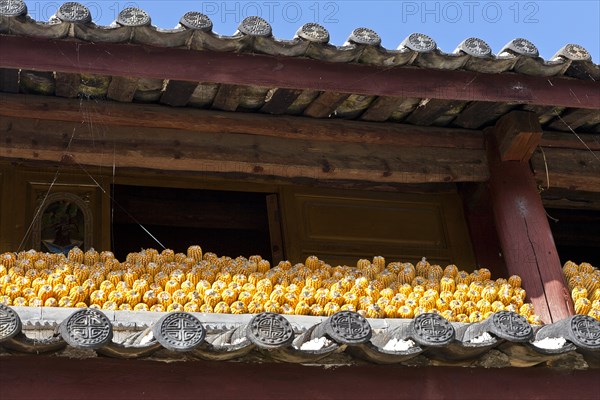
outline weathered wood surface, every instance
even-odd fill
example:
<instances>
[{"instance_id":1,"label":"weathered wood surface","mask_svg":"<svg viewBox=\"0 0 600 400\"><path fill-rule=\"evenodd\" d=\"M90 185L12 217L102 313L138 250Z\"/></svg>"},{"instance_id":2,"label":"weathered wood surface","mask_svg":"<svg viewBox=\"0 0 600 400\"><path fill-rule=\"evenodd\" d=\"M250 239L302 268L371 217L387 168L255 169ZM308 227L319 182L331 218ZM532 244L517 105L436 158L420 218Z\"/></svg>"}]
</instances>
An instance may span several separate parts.
<instances>
[{"instance_id":1,"label":"weathered wood surface","mask_svg":"<svg viewBox=\"0 0 600 400\"><path fill-rule=\"evenodd\" d=\"M514 161L527 162L533 152L540 142L542 135L542 131L538 121L537 117L534 113L523 111L512 111L499 119L495 126L494 130L501 160L504 161Z\"/></svg>"},{"instance_id":2,"label":"weathered wood surface","mask_svg":"<svg viewBox=\"0 0 600 400\"><path fill-rule=\"evenodd\" d=\"M494 133L489 131L487 143L490 172L490 193L495 222L508 272L522 277L524 287L537 313L545 323L555 322L565 318L574 313L570 294L563 277L561 265L543 204L528 164L515 161L501 161Z\"/></svg>"},{"instance_id":3,"label":"weathered wood surface","mask_svg":"<svg viewBox=\"0 0 600 400\"><path fill-rule=\"evenodd\" d=\"M378 122L387 120L400 105L404 100L403 98L399 97L394 97L380 96L374 100L367 110L366 109L359 119L366 121L374 121Z\"/></svg>"},{"instance_id":4,"label":"weathered wood surface","mask_svg":"<svg viewBox=\"0 0 600 400\"><path fill-rule=\"evenodd\" d=\"M2 54L0 58L0 68L16 68L77 73L90 73L104 75L170 79L197 82L208 82L294 89L308 89L346 93L470 101L494 101L594 109L600 108L600 82L579 80L562 77L541 77L518 74L490 74L466 71L449 71L415 68L386 68L353 63L333 63L297 57L276 57L264 55L206 51L192 51L184 49L113 43L89 43L2 35L0 39Z\"/></svg>"},{"instance_id":5,"label":"weathered wood surface","mask_svg":"<svg viewBox=\"0 0 600 400\"><path fill-rule=\"evenodd\" d=\"M413 147L429 147L483 149L483 138L480 131L434 127L424 127L387 123L374 123L357 121L323 120L292 116L274 116L249 113L230 113L204 110L169 108L156 105L130 104L117 104L109 102L94 102L93 113L82 113L81 108L87 102L40 96L11 95L3 93L0 97L0 116L17 118L26 115L33 115L38 118L53 121L68 121L138 127L179 129L199 133L238 133L296 139L404 146Z\"/></svg>"},{"instance_id":6,"label":"weathered wood surface","mask_svg":"<svg viewBox=\"0 0 600 400\"><path fill-rule=\"evenodd\" d=\"M517 106L513 104L501 102L493 102L482 101L478 102L473 102L466 106L452 122L453 125L463 128L472 129L477 129L493 122L506 113Z\"/></svg>"},{"instance_id":7,"label":"weathered wood surface","mask_svg":"<svg viewBox=\"0 0 600 400\"><path fill-rule=\"evenodd\" d=\"M188 131L170 129L121 127L103 124L90 129L90 124L28 120L14 118L9 121L5 118L6 123L1 127L3 140L0 144L0 157L7 159L43 160L86 165L113 166L162 170L231 173L245 173L260 176L275 176L289 179L298 177L320 180L366 181L388 183L409 183L475 181L485 181L488 177L484 151L480 149L452 149L420 148L383 145L365 146L361 143L343 143L331 141L300 140L239 134L204 133L199 135Z\"/></svg>"},{"instance_id":8,"label":"weathered wood surface","mask_svg":"<svg viewBox=\"0 0 600 400\"><path fill-rule=\"evenodd\" d=\"M301 90L279 89L275 89L271 94L268 100L260 110L261 112L271 114L283 114L288 110L289 106L293 104L301 93Z\"/></svg>"},{"instance_id":9,"label":"weathered wood surface","mask_svg":"<svg viewBox=\"0 0 600 400\"><path fill-rule=\"evenodd\" d=\"M272 264L275 265L285 259L284 250L284 245L282 231L282 224L279 203L277 194L270 194L266 196L267 213L268 215L269 232L271 245Z\"/></svg>"},{"instance_id":10,"label":"weathered wood surface","mask_svg":"<svg viewBox=\"0 0 600 400\"><path fill-rule=\"evenodd\" d=\"M579 138L574 134L570 132L569 133L545 131L542 136L540 144L543 147L572 149L583 150L589 149L595 152L600 151L600 135L588 133L579 136Z\"/></svg>"},{"instance_id":11,"label":"weathered wood surface","mask_svg":"<svg viewBox=\"0 0 600 400\"><path fill-rule=\"evenodd\" d=\"M242 86L221 84L213 100L212 107L214 109L225 111L234 111L238 108L243 90Z\"/></svg>"},{"instance_id":12,"label":"weathered wood surface","mask_svg":"<svg viewBox=\"0 0 600 400\"><path fill-rule=\"evenodd\" d=\"M55 74L56 88L56 96L62 97L73 98L77 97L79 93L79 89L81 78L79 74L64 73L58 72Z\"/></svg>"},{"instance_id":13,"label":"weathered wood surface","mask_svg":"<svg viewBox=\"0 0 600 400\"><path fill-rule=\"evenodd\" d=\"M418 125L425 125L427 126L433 124L435 120L452 110L453 108L462 106L464 102L462 101L454 101L434 99L428 99L421 102L417 108L406 118L406 122Z\"/></svg>"},{"instance_id":14,"label":"weathered wood surface","mask_svg":"<svg viewBox=\"0 0 600 400\"><path fill-rule=\"evenodd\" d=\"M138 78L130 78L116 76L112 78L107 91L107 98L113 100L121 102L131 102L133 99L137 88L138 82Z\"/></svg>"},{"instance_id":15,"label":"weathered wood surface","mask_svg":"<svg viewBox=\"0 0 600 400\"><path fill-rule=\"evenodd\" d=\"M531 161L535 175L536 182L543 188L567 188L571 190L576 190L592 192L600 192L600 151L579 150L554 148L544 148L543 153L539 149L534 152Z\"/></svg>"},{"instance_id":16,"label":"weathered wood surface","mask_svg":"<svg viewBox=\"0 0 600 400\"><path fill-rule=\"evenodd\" d=\"M188 82L184 81L170 80L167 85L165 90L161 97L160 102L171 106L175 106L179 107L187 105L189 101L197 86L197 83Z\"/></svg>"},{"instance_id":17,"label":"weathered wood surface","mask_svg":"<svg viewBox=\"0 0 600 400\"><path fill-rule=\"evenodd\" d=\"M326 118L333 114L337 107L343 103L349 96L348 94L332 92L326 92L319 95L304 111L304 115L309 117L318 118Z\"/></svg>"},{"instance_id":18,"label":"weathered wood surface","mask_svg":"<svg viewBox=\"0 0 600 400\"><path fill-rule=\"evenodd\" d=\"M10 93L19 93L19 73L18 69L10 69L0 68L0 91Z\"/></svg>"},{"instance_id":19,"label":"weathered wood surface","mask_svg":"<svg viewBox=\"0 0 600 400\"><path fill-rule=\"evenodd\" d=\"M580 127L586 125L591 125L600 123L600 110L573 109L567 111L558 117L548 125L548 129L568 132L572 130L575 130Z\"/></svg>"}]
</instances>

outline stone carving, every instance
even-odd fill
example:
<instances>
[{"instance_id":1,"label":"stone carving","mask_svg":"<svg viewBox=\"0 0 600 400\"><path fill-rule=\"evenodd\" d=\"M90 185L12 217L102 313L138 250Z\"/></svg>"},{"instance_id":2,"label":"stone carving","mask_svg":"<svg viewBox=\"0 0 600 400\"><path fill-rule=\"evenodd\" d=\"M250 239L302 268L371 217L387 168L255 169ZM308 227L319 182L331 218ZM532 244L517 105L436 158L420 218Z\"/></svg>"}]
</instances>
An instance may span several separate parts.
<instances>
[{"instance_id":1,"label":"stone carving","mask_svg":"<svg viewBox=\"0 0 600 400\"><path fill-rule=\"evenodd\" d=\"M421 344L428 346L444 345L450 343L455 337L455 331L451 324L445 319L438 314L430 313L423 313L414 318L413 330L415 335L414 339Z\"/></svg>"},{"instance_id":2,"label":"stone carving","mask_svg":"<svg viewBox=\"0 0 600 400\"><path fill-rule=\"evenodd\" d=\"M0 15L8 17L14 17L24 15L27 13L27 7L24 1L20 0L0 0Z\"/></svg>"},{"instance_id":3,"label":"stone carving","mask_svg":"<svg viewBox=\"0 0 600 400\"><path fill-rule=\"evenodd\" d=\"M291 325L284 317L278 314L265 312L257 315L251 320L247 328L247 336L252 342L261 347L271 348L287 346L291 343L294 337L294 333Z\"/></svg>"},{"instance_id":4,"label":"stone carving","mask_svg":"<svg viewBox=\"0 0 600 400\"><path fill-rule=\"evenodd\" d=\"M580 345L582 347L600 349L600 322L589 316L583 315L576 315L571 319L571 323L570 325L572 333L572 338L576 345Z\"/></svg>"},{"instance_id":5,"label":"stone carving","mask_svg":"<svg viewBox=\"0 0 600 400\"><path fill-rule=\"evenodd\" d=\"M22 325L20 319L15 311L9 307L2 304L0 304L0 342L11 338L18 334L21 330Z\"/></svg>"},{"instance_id":6,"label":"stone carving","mask_svg":"<svg viewBox=\"0 0 600 400\"><path fill-rule=\"evenodd\" d=\"M326 332L331 338L337 342L345 344L358 344L367 342L371 338L372 332L371 328L367 320L358 313L349 311L340 311L331 316L326 323Z\"/></svg>"},{"instance_id":7,"label":"stone carving","mask_svg":"<svg viewBox=\"0 0 600 400\"><path fill-rule=\"evenodd\" d=\"M516 313L508 311L501 311L492 315L491 320L491 325L490 329L492 333L501 338L507 340L521 342L530 340L533 336L533 331L526 319L522 316Z\"/></svg>"},{"instance_id":8,"label":"stone carving","mask_svg":"<svg viewBox=\"0 0 600 400\"><path fill-rule=\"evenodd\" d=\"M58 10L56 15L61 21L71 23L80 23L85 24L91 22L92 18L90 12L87 7L79 3L73 2L66 2L61 5Z\"/></svg>"},{"instance_id":9,"label":"stone carving","mask_svg":"<svg viewBox=\"0 0 600 400\"><path fill-rule=\"evenodd\" d=\"M474 57L486 57L490 56L492 52L490 46L486 42L481 39L472 37L474 38L469 38L460 43L457 49L465 53Z\"/></svg>"},{"instance_id":10,"label":"stone carving","mask_svg":"<svg viewBox=\"0 0 600 400\"><path fill-rule=\"evenodd\" d=\"M327 43L330 38L329 32L322 26L316 23L306 23L296 32L296 36L312 42L319 43Z\"/></svg>"},{"instance_id":11,"label":"stone carving","mask_svg":"<svg viewBox=\"0 0 600 400\"><path fill-rule=\"evenodd\" d=\"M238 27L238 31L244 34L251 36L257 36L266 37L271 36L272 32L272 28L268 22L262 18L257 16L249 16L242 21Z\"/></svg>"},{"instance_id":12,"label":"stone carving","mask_svg":"<svg viewBox=\"0 0 600 400\"><path fill-rule=\"evenodd\" d=\"M348 38L348 42L366 45L377 46L381 44L381 39L379 35L374 31L367 28L362 27L354 30Z\"/></svg>"},{"instance_id":13,"label":"stone carving","mask_svg":"<svg viewBox=\"0 0 600 400\"><path fill-rule=\"evenodd\" d=\"M153 328L153 333L159 343L169 350L178 351L185 351L190 350L200 345L205 338L206 332L201 322L191 314L183 312L173 312L161 318Z\"/></svg>"},{"instance_id":14,"label":"stone carving","mask_svg":"<svg viewBox=\"0 0 600 400\"><path fill-rule=\"evenodd\" d=\"M401 44L400 47L405 47L411 50L418 52L429 52L435 50L437 46L434 40L430 37L426 35L419 33L413 33L406 38Z\"/></svg>"},{"instance_id":15,"label":"stone carving","mask_svg":"<svg viewBox=\"0 0 600 400\"><path fill-rule=\"evenodd\" d=\"M92 349L96 349L101 347L108 343L113 337L112 326L109 320L101 311L94 309L84 309L74 313L61 324L60 329L61 337L70 345L77 348Z\"/></svg>"},{"instance_id":16,"label":"stone carving","mask_svg":"<svg viewBox=\"0 0 600 400\"><path fill-rule=\"evenodd\" d=\"M150 25L151 21L150 17L143 9L133 7L129 7L122 10L119 14L116 22L122 26L137 27L143 26Z\"/></svg>"},{"instance_id":17,"label":"stone carving","mask_svg":"<svg viewBox=\"0 0 600 400\"><path fill-rule=\"evenodd\" d=\"M199 30L203 31L208 32L212 30L213 24L209 17L199 12L192 12L194 11L185 13L180 20L180 24L189 29Z\"/></svg>"}]
</instances>

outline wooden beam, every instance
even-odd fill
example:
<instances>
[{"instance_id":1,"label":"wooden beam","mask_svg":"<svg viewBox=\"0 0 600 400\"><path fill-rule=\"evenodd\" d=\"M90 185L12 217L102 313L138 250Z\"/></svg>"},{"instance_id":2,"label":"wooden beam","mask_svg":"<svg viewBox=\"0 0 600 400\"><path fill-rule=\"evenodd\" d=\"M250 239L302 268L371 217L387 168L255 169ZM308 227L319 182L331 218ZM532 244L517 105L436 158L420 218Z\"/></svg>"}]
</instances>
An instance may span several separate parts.
<instances>
[{"instance_id":1,"label":"wooden beam","mask_svg":"<svg viewBox=\"0 0 600 400\"><path fill-rule=\"evenodd\" d=\"M572 190L595 192L600 192L600 151L581 150L544 148L543 150L536 150L532 157L531 162L535 175L535 179L541 188L566 188Z\"/></svg>"},{"instance_id":2,"label":"wooden beam","mask_svg":"<svg viewBox=\"0 0 600 400\"><path fill-rule=\"evenodd\" d=\"M572 109L573 110L568 110L559 117L557 116L554 121L550 122L547 126L549 129L568 132L576 129L584 125L592 125L600 122L600 110Z\"/></svg>"},{"instance_id":3,"label":"wooden beam","mask_svg":"<svg viewBox=\"0 0 600 400\"><path fill-rule=\"evenodd\" d=\"M472 101L495 101L595 109L600 108L600 82L579 80L563 77L541 77L507 73L491 74L467 71L450 71L431 69L377 66L354 63L335 63L297 57L277 57L265 55L192 50L117 43L97 43L4 35L0 35L0 46L2 53L0 60L0 68L12 68L135 77L170 79L198 82L208 82L294 89L308 89L360 94Z\"/></svg>"},{"instance_id":4,"label":"wooden beam","mask_svg":"<svg viewBox=\"0 0 600 400\"><path fill-rule=\"evenodd\" d=\"M360 116L360 119L366 121L386 121L405 99L398 97L393 97L381 96L374 100L367 110Z\"/></svg>"},{"instance_id":5,"label":"wooden beam","mask_svg":"<svg viewBox=\"0 0 600 400\"><path fill-rule=\"evenodd\" d=\"M380 145L365 146L361 143L343 143L331 141L298 140L233 133L225 135L218 133L195 134L188 131L170 129L123 127L102 124L102 134L98 135L98 129L91 130L89 124L78 122L58 122L12 118L2 128L2 140L0 144L0 157L9 160L19 159L61 162L73 164L128 168L232 174L248 174L263 177L273 176L288 179L304 178L314 180L363 181L386 183L410 183L476 181L485 181L488 177L484 151L479 149L446 149L442 152L434 148L421 148Z\"/></svg>"},{"instance_id":6,"label":"wooden beam","mask_svg":"<svg viewBox=\"0 0 600 400\"><path fill-rule=\"evenodd\" d=\"M489 131L486 141L490 174L490 193L494 219L508 272L522 277L522 284L537 313L545 323L555 322L574 314L570 293L563 277L561 265L543 204L528 164L515 161L501 161L494 132Z\"/></svg>"},{"instance_id":7,"label":"wooden beam","mask_svg":"<svg viewBox=\"0 0 600 400\"><path fill-rule=\"evenodd\" d=\"M445 114L453 108L462 105L463 101L454 101L434 99L427 99L422 101L416 109L407 116L406 122L417 125L431 125L438 118Z\"/></svg>"},{"instance_id":8,"label":"wooden beam","mask_svg":"<svg viewBox=\"0 0 600 400\"><path fill-rule=\"evenodd\" d=\"M588 149L595 152L600 151L600 134L595 134L587 133L576 136L575 134L571 133L544 131L540 144L541 147L573 149L582 150Z\"/></svg>"},{"instance_id":9,"label":"wooden beam","mask_svg":"<svg viewBox=\"0 0 600 400\"><path fill-rule=\"evenodd\" d=\"M460 113L452 122L453 125L463 128L472 129L478 129L490 123L495 121L500 117L518 105L515 104L500 102L473 102L467 106Z\"/></svg>"},{"instance_id":10,"label":"wooden beam","mask_svg":"<svg viewBox=\"0 0 600 400\"><path fill-rule=\"evenodd\" d=\"M0 94L0 116L20 118L24 115L34 115L38 118L54 121L64 121L98 123L122 126L176 129L201 133L239 133L297 139L405 146L414 147L430 147L483 149L483 139L480 131L434 127L424 127L387 123L376 123L325 119L319 120L304 117L263 115L252 113L232 113L184 108L171 108L157 105L133 104L119 104L111 102L93 101L95 113L81 113L79 100L60 99L46 96Z\"/></svg>"},{"instance_id":11,"label":"wooden beam","mask_svg":"<svg viewBox=\"0 0 600 400\"><path fill-rule=\"evenodd\" d=\"M497 140L501 161L517 161L524 162L528 161L536 147L539 145L542 133L537 117L534 113L522 111L512 111L499 119L495 126L496 142Z\"/></svg>"}]
</instances>

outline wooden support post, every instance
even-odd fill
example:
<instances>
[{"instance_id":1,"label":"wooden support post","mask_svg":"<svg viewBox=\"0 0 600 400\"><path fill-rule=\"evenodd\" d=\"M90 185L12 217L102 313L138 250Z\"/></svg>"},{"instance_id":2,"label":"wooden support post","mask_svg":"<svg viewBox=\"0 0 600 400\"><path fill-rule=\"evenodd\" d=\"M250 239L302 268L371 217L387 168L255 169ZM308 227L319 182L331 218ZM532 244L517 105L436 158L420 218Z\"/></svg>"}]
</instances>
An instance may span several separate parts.
<instances>
[{"instance_id":1,"label":"wooden support post","mask_svg":"<svg viewBox=\"0 0 600 400\"><path fill-rule=\"evenodd\" d=\"M496 138L503 134L499 130L509 122L500 120L492 130L486 130L486 142L490 172L490 192L494 217L508 273L520 275L523 281L523 285L537 313L545 323L551 323L565 318L574 313L570 294L563 277L560 261L542 202L532 173L527 162L501 160ZM507 125L515 126L516 120ZM524 129L531 129L530 125Z\"/></svg>"}]
</instances>

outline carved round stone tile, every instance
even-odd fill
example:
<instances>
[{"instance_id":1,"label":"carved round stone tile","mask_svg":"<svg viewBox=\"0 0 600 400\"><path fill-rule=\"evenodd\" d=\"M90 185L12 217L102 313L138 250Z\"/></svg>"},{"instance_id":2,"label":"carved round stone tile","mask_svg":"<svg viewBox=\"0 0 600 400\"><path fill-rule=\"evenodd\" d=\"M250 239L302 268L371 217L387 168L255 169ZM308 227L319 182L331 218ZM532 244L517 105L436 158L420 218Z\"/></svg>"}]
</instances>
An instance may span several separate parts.
<instances>
[{"instance_id":1,"label":"carved round stone tile","mask_svg":"<svg viewBox=\"0 0 600 400\"><path fill-rule=\"evenodd\" d=\"M361 27L354 30L348 38L348 42L359 44L369 45L376 46L380 45L381 39L379 35L374 31L368 28Z\"/></svg>"},{"instance_id":2,"label":"carved round stone tile","mask_svg":"<svg viewBox=\"0 0 600 400\"><path fill-rule=\"evenodd\" d=\"M291 324L281 315L273 313L265 312L254 316L247 327L246 335L252 342L260 347L269 348L276 348L290 345L294 338L294 333Z\"/></svg>"},{"instance_id":3,"label":"carved round stone tile","mask_svg":"<svg viewBox=\"0 0 600 400\"><path fill-rule=\"evenodd\" d=\"M572 338L577 346L592 349L600 349L600 322L589 316L585 315L576 315L571 320L570 326L572 333Z\"/></svg>"},{"instance_id":4,"label":"carved round stone tile","mask_svg":"<svg viewBox=\"0 0 600 400\"><path fill-rule=\"evenodd\" d=\"M476 57L486 57L492 54L491 48L486 42L481 39L477 38L468 38L459 44L458 49L464 52L469 55Z\"/></svg>"},{"instance_id":5,"label":"carved round stone tile","mask_svg":"<svg viewBox=\"0 0 600 400\"><path fill-rule=\"evenodd\" d=\"M346 344L359 344L367 342L372 337L372 331L370 325L366 319L358 313L350 311L340 311L331 316L326 323L326 333L334 340L339 343Z\"/></svg>"},{"instance_id":6,"label":"carved round stone tile","mask_svg":"<svg viewBox=\"0 0 600 400\"><path fill-rule=\"evenodd\" d=\"M139 8L129 7L122 10L118 15L117 19L117 23L123 26L136 27L145 26L150 24L151 22L150 16L143 10Z\"/></svg>"},{"instance_id":7,"label":"carved round stone tile","mask_svg":"<svg viewBox=\"0 0 600 400\"><path fill-rule=\"evenodd\" d=\"M529 341L533 336L533 330L530 325L524 317L516 313L508 311L499 311L501 312L494 313L491 318L491 330L493 334L503 339L515 342L522 342Z\"/></svg>"},{"instance_id":8,"label":"carved round stone tile","mask_svg":"<svg viewBox=\"0 0 600 400\"><path fill-rule=\"evenodd\" d=\"M438 47L434 40L430 37L426 35L419 33L414 33L410 35L401 43L400 48L405 47L411 50L419 52L429 52L434 50Z\"/></svg>"},{"instance_id":9,"label":"carved round stone tile","mask_svg":"<svg viewBox=\"0 0 600 400\"><path fill-rule=\"evenodd\" d=\"M438 314L430 313L424 313L418 315L413 322L413 328L415 336L413 338L417 343L427 346L440 346L450 343L455 337L455 331L452 325L445 319Z\"/></svg>"},{"instance_id":10,"label":"carved round stone tile","mask_svg":"<svg viewBox=\"0 0 600 400\"><path fill-rule=\"evenodd\" d=\"M591 60L591 55L586 49L579 45L575 44L568 44L562 49L562 54L558 54L564 56L569 59L578 61L587 60Z\"/></svg>"},{"instance_id":11,"label":"carved round stone tile","mask_svg":"<svg viewBox=\"0 0 600 400\"><path fill-rule=\"evenodd\" d=\"M518 38L511 41L506 47L506 48L511 50L519 54L532 57L537 57L539 54L537 47L531 42L526 39L522 38Z\"/></svg>"},{"instance_id":12,"label":"carved round stone tile","mask_svg":"<svg viewBox=\"0 0 600 400\"><path fill-rule=\"evenodd\" d=\"M18 334L21 330L22 326L21 321L18 315L14 310L7 306L0 304L0 342L11 338Z\"/></svg>"},{"instance_id":13,"label":"carved round stone tile","mask_svg":"<svg viewBox=\"0 0 600 400\"><path fill-rule=\"evenodd\" d=\"M185 312L173 312L162 317L153 327L153 333L158 342L164 347L173 351L185 351L190 350L200 345L204 340L206 333L205 329L202 324L197 318L190 314Z\"/></svg>"},{"instance_id":14,"label":"carved round stone tile","mask_svg":"<svg viewBox=\"0 0 600 400\"><path fill-rule=\"evenodd\" d=\"M316 23L308 23L300 27L296 33L296 36L312 42L319 43L326 43L329 41L330 37L329 33L326 28Z\"/></svg>"},{"instance_id":15,"label":"carved round stone tile","mask_svg":"<svg viewBox=\"0 0 600 400\"><path fill-rule=\"evenodd\" d=\"M63 339L70 345L77 348L92 349L96 349L101 347L111 341L113 335L112 326L109 320L101 311L94 309L84 309L74 313L60 324L60 332Z\"/></svg>"},{"instance_id":16,"label":"carved round stone tile","mask_svg":"<svg viewBox=\"0 0 600 400\"><path fill-rule=\"evenodd\" d=\"M199 30L203 31L208 32L212 30L213 24L210 18L204 14L197 12L192 11L185 14L183 16L180 20L180 24L184 26L189 29Z\"/></svg>"},{"instance_id":17,"label":"carved round stone tile","mask_svg":"<svg viewBox=\"0 0 600 400\"><path fill-rule=\"evenodd\" d=\"M90 12L87 7L79 3L73 2L66 2L61 5L58 10L56 15L61 21L71 23L80 23L85 24L91 22L92 18Z\"/></svg>"},{"instance_id":18,"label":"carved round stone tile","mask_svg":"<svg viewBox=\"0 0 600 400\"><path fill-rule=\"evenodd\" d=\"M0 0L0 15L8 17L12 17L24 15L27 13L27 7L24 1L20 0Z\"/></svg>"},{"instance_id":19,"label":"carved round stone tile","mask_svg":"<svg viewBox=\"0 0 600 400\"><path fill-rule=\"evenodd\" d=\"M242 21L238 27L238 31L247 35L253 36L257 36L266 37L271 36L272 32L272 28L268 22L262 18L257 16L249 16Z\"/></svg>"}]
</instances>

